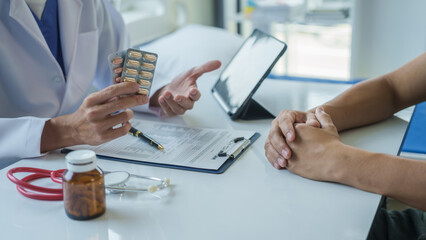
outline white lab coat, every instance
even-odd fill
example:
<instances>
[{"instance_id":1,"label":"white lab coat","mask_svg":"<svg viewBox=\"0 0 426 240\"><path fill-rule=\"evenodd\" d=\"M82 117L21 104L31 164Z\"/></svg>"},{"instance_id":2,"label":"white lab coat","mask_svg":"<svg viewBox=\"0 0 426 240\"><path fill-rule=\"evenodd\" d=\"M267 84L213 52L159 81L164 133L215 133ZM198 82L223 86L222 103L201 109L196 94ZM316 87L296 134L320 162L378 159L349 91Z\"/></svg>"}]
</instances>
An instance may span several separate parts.
<instances>
[{"instance_id":1,"label":"white lab coat","mask_svg":"<svg viewBox=\"0 0 426 240\"><path fill-rule=\"evenodd\" d=\"M66 80L59 65L51 53L45 40L30 10L24 0L0 0L0 161L12 158L17 159L41 156L40 149L41 134L46 120L53 117L74 112L80 105L93 85L99 90L112 84L108 66L107 55L111 53L128 47L128 41L122 18L108 2L100 0L58 0L58 10L62 50ZM164 84L158 82L151 89L153 93ZM146 105L139 109L148 111Z\"/></svg>"}]
</instances>

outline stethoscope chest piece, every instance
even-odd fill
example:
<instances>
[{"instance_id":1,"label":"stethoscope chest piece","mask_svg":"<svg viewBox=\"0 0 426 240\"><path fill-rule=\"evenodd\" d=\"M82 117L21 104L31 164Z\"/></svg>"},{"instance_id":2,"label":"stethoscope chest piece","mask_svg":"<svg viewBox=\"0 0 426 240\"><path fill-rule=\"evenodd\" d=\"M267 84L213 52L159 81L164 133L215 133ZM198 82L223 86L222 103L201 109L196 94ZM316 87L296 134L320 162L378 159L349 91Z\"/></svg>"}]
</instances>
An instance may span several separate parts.
<instances>
[{"instance_id":1,"label":"stethoscope chest piece","mask_svg":"<svg viewBox=\"0 0 426 240\"><path fill-rule=\"evenodd\" d=\"M131 174L125 171L104 171L105 189L110 193L135 192L142 192L147 191L145 192L155 193L156 191L164 189L170 186L170 179L168 178L161 179L159 178L144 176L133 174ZM129 186L129 184L132 179L134 180L140 180L141 184L136 184L136 186ZM146 185L144 187L140 185ZM131 182L137 182L133 181Z\"/></svg>"}]
</instances>

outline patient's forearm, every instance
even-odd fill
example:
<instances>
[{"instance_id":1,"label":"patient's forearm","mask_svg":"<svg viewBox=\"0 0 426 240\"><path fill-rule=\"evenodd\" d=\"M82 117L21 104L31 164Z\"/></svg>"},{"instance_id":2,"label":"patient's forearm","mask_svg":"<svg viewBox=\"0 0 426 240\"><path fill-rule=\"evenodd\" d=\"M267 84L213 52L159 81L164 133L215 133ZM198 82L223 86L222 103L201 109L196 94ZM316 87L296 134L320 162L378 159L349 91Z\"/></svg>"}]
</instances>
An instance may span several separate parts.
<instances>
[{"instance_id":1,"label":"patient's forearm","mask_svg":"<svg viewBox=\"0 0 426 240\"><path fill-rule=\"evenodd\" d=\"M394 96L392 88L385 79L385 76L365 81L357 84L352 87L339 96L323 105L324 109L331 117L338 130L338 131L361 126L381 121L391 116L395 112L394 103Z\"/></svg>"},{"instance_id":2,"label":"patient's forearm","mask_svg":"<svg viewBox=\"0 0 426 240\"><path fill-rule=\"evenodd\" d=\"M385 119L391 116L394 112L393 101L394 97L392 88L385 79L386 75L381 77L364 81L355 85L340 95L328 102L322 105L326 111L331 117L338 130L338 131L374 123ZM314 113L315 109L308 110Z\"/></svg>"},{"instance_id":3,"label":"patient's forearm","mask_svg":"<svg viewBox=\"0 0 426 240\"><path fill-rule=\"evenodd\" d=\"M410 206L426 211L426 177L426 162L422 161L407 159L389 155L370 152L344 145L346 146L340 151L344 154L340 156L341 160L337 166L338 172L336 181L345 184L355 187L359 189L391 197L400 201Z\"/></svg>"},{"instance_id":4,"label":"patient's forearm","mask_svg":"<svg viewBox=\"0 0 426 240\"><path fill-rule=\"evenodd\" d=\"M330 114L336 126L339 131L373 123L383 120L391 116L396 112L414 104L416 104L426 100L426 53L423 54L396 70L380 77L364 81L355 85L336 98L323 105L326 112Z\"/></svg>"}]
</instances>

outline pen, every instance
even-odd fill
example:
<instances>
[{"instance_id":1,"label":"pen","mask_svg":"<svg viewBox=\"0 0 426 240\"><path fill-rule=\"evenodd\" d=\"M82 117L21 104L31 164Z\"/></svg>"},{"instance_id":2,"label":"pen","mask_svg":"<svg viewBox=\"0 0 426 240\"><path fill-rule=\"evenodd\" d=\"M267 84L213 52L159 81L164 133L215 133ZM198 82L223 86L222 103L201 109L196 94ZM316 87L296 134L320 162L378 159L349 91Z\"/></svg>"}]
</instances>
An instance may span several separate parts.
<instances>
[{"instance_id":1,"label":"pen","mask_svg":"<svg viewBox=\"0 0 426 240\"><path fill-rule=\"evenodd\" d=\"M146 135L140 131L133 127L131 127L130 131L129 129L129 134L133 136L135 136L143 140L153 146L159 149L159 150L163 150L165 148L162 145L152 138Z\"/></svg>"}]
</instances>

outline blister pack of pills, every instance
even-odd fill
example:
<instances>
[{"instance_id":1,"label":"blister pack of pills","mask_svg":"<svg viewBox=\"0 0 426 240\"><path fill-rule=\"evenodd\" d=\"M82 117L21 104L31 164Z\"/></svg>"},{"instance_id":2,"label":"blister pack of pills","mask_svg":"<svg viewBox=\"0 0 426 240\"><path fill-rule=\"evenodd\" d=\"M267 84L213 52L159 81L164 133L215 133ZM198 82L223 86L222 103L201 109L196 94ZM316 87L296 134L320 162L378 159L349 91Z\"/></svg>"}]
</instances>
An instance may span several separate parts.
<instances>
[{"instance_id":1,"label":"blister pack of pills","mask_svg":"<svg viewBox=\"0 0 426 240\"><path fill-rule=\"evenodd\" d=\"M109 55L108 58L113 78L113 83L128 82L134 82L138 83L140 87L138 93L139 94L145 95L149 96L150 91L154 75L158 55L154 53L142 51L138 49L129 48L128 50L121 52L117 52Z\"/></svg>"}]
</instances>

